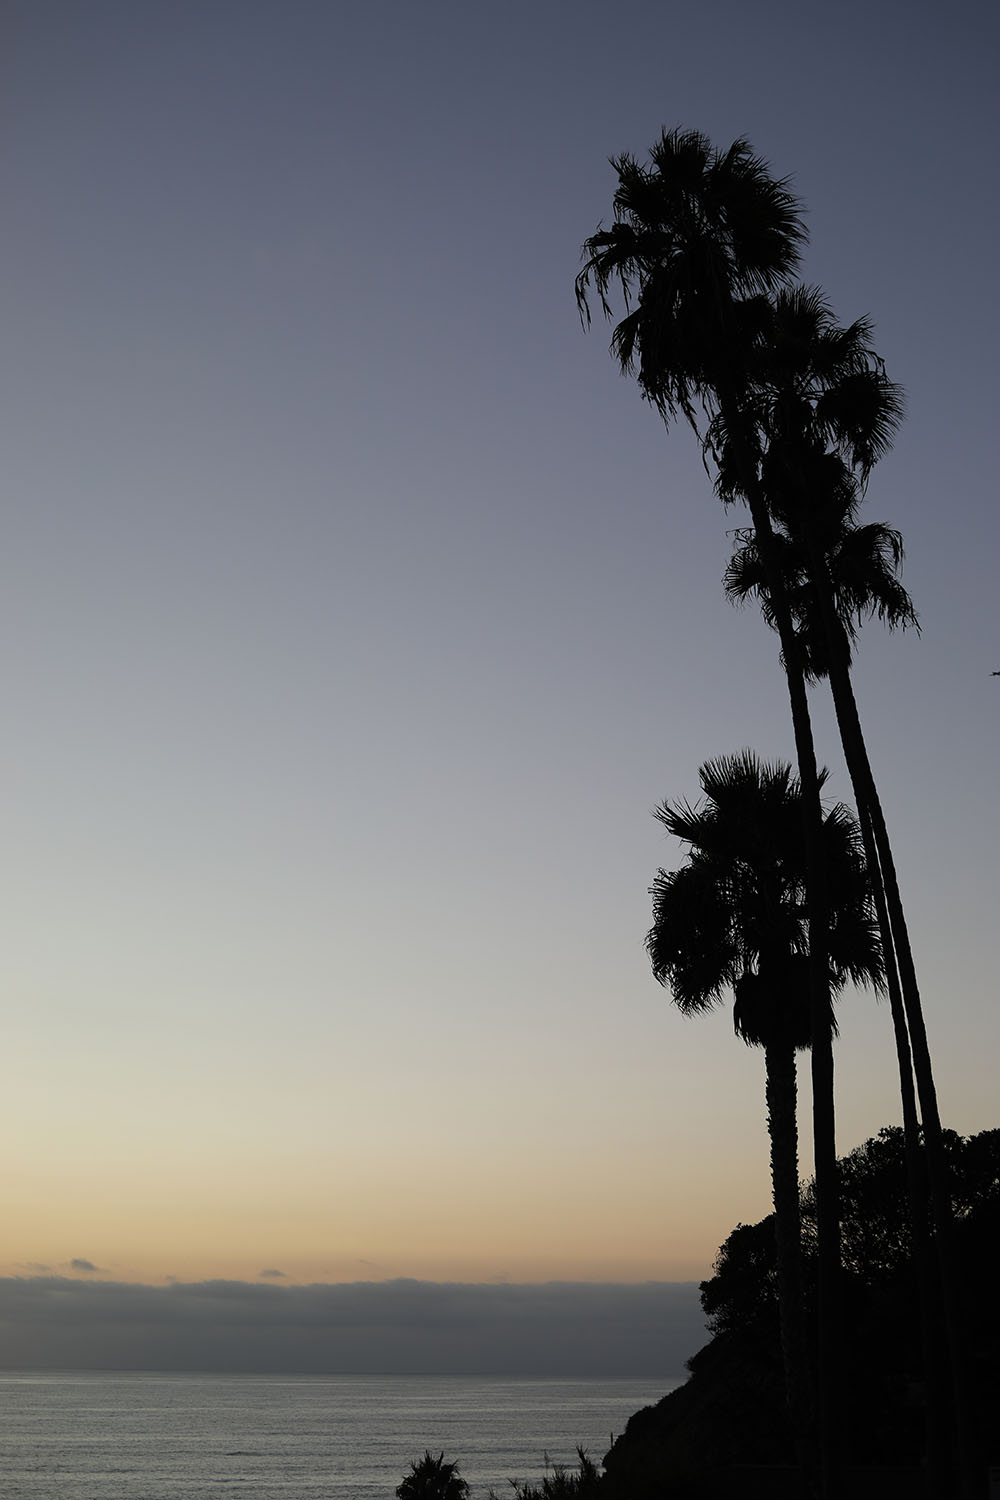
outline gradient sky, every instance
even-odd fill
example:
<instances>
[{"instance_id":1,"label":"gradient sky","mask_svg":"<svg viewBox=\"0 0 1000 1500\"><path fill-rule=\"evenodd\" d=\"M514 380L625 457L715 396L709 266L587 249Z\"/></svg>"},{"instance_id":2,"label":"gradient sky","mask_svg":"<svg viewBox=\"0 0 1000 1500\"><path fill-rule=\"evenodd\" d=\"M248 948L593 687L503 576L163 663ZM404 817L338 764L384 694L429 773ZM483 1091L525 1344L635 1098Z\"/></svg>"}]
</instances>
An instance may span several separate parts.
<instances>
[{"instance_id":1,"label":"gradient sky","mask_svg":"<svg viewBox=\"0 0 1000 1500\"><path fill-rule=\"evenodd\" d=\"M696 126L721 145L744 133L805 198L812 238L804 269L846 320L870 312L890 374L907 388L908 422L870 484L867 514L901 528L923 635L864 634L856 682L912 923L944 1121L965 1134L996 1124L996 739L1000 702L997 594L996 10L979 2L618 4L371 0L8 0L0 7L4 521L0 554L3 814L0 970L6 1005L0 1089L5 1275L54 1272L148 1283L281 1272L285 1281L698 1280L731 1227L768 1210L762 1057L734 1039L728 1013L686 1023L651 979L642 947L654 870L679 860L649 812L663 797L695 796L700 762L744 747L787 758L793 749L774 637L721 595L731 516L714 501L690 432L666 430L608 358L608 329L580 330L571 290L582 241L611 210L613 152L644 153L664 125ZM851 995L840 1005L839 1144L845 1150L899 1117L888 1007ZM817 736L834 795L850 800L830 713L817 697Z\"/></svg>"}]
</instances>

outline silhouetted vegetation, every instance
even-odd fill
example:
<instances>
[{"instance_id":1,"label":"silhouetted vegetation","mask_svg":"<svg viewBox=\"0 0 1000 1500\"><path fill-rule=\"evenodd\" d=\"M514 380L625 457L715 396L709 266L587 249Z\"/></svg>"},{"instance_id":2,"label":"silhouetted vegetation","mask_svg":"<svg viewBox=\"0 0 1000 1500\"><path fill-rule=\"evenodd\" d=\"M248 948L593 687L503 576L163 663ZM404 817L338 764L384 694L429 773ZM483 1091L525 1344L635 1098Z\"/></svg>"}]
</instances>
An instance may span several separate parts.
<instances>
[{"instance_id":1,"label":"silhouetted vegetation","mask_svg":"<svg viewBox=\"0 0 1000 1500\"><path fill-rule=\"evenodd\" d=\"M785 1392L780 1330L777 1245L773 1214L752 1225L737 1225L718 1251L711 1278L701 1284L701 1299L712 1337L688 1362L690 1379L655 1405L636 1413L604 1459L603 1469L579 1449L579 1469L556 1468L535 1484L511 1481L513 1500L730 1500L734 1494L775 1499L803 1494ZM925 1458L926 1407L937 1397L924 1378L917 1308L917 1269L908 1190L904 1131L888 1126L840 1160L845 1338L852 1355L841 1404L845 1424L844 1495L858 1500L952 1500L955 1490L939 1488ZM1000 1285L996 1272L1000 1225L1000 1128L964 1139L950 1130L941 1134L950 1172L962 1292L960 1315L971 1351L974 1466L979 1475L1000 1459ZM467 1493L455 1467L427 1454L396 1493L400 1500L459 1500ZM814 1311L817 1293L817 1207L813 1181L801 1193L803 1295L807 1309ZM442 1471L463 1487L459 1490L405 1487L435 1482ZM815 1323L807 1357L816 1359Z\"/></svg>"},{"instance_id":2,"label":"silhouetted vegetation","mask_svg":"<svg viewBox=\"0 0 1000 1500\"><path fill-rule=\"evenodd\" d=\"M719 1251L712 1278L701 1284L702 1302L714 1338L689 1361L690 1381L635 1417L605 1459L607 1472L602 1493L619 1500L662 1500L688 1493L733 1493L734 1467L773 1466L768 1494L795 1493L793 1435L786 1417L779 1331L777 1262L773 1215L755 1224L737 1226ZM910 1218L903 1130L886 1128L841 1160L845 1338L852 1357L842 1399L848 1465L859 1466L847 1493L864 1494L866 1478L882 1497L951 1494L925 1487L925 1407L934 1397L923 1376L914 1249ZM973 1461L980 1474L996 1456L996 1414L1000 1406L1000 1287L996 1274L996 1248L1000 1234L1000 1129L963 1139L949 1130L942 1133L951 1171L962 1294L960 1315L970 1343L973 1380L972 1416L979 1432ZM814 1183L801 1194L804 1292L808 1307L816 1298L816 1207Z\"/></svg>"},{"instance_id":3,"label":"silhouetted vegetation","mask_svg":"<svg viewBox=\"0 0 1000 1500\"><path fill-rule=\"evenodd\" d=\"M560 1465L554 1465L551 1474L547 1474L536 1484L511 1481L511 1490L515 1500L588 1500L599 1495L601 1476L599 1468L587 1455L583 1448L577 1448L579 1467L575 1470L570 1470ZM489 1500L502 1500L492 1490Z\"/></svg>"},{"instance_id":4,"label":"silhouetted vegetation","mask_svg":"<svg viewBox=\"0 0 1000 1500\"><path fill-rule=\"evenodd\" d=\"M700 416L708 425L702 437L704 456L715 461L724 498L738 495L748 507L781 644L801 788L810 934L811 1065L813 1090L813 1151L820 1203L821 1322L818 1406L825 1454L832 1452L837 1376L839 1262L832 1035L827 954L827 896L822 854L822 816L818 772L802 653L780 565L763 464L769 438L761 419L758 379L774 323L774 297L789 287L796 272L806 235L799 202L743 139L721 152L697 131L666 131L651 149L649 167L624 154L611 162L618 176L611 227L599 230L584 243L584 267L577 279L577 300L588 317L588 293L594 287L607 317L613 317L608 295L613 284L620 286L627 313L612 334L612 351L625 372L635 372L643 396L654 404L668 423L681 414L696 428Z\"/></svg>"},{"instance_id":5,"label":"silhouetted vegetation","mask_svg":"<svg viewBox=\"0 0 1000 1500\"><path fill-rule=\"evenodd\" d=\"M582 1447L577 1449L579 1465L573 1470L557 1464L535 1484L510 1479L510 1491L515 1500L587 1500L597 1496L601 1479L601 1472ZM445 1462L443 1452L436 1457L426 1450L422 1458L412 1462L410 1471L395 1490L396 1500L466 1500L469 1494L469 1485L460 1475L457 1463ZM488 1500L502 1500L492 1489Z\"/></svg>"},{"instance_id":6,"label":"silhouetted vegetation","mask_svg":"<svg viewBox=\"0 0 1000 1500\"><path fill-rule=\"evenodd\" d=\"M686 864L679 871L660 871L653 886L653 926L646 940L655 978L670 987L675 1002L686 1015L713 1008L728 990L734 996L734 1029L747 1044L764 1048L781 1336L790 1417L804 1447L812 1421L811 1378L806 1352L800 1245L796 1051L809 1046L812 1033L808 978L809 933L801 790L788 765L768 765L746 752L706 763L699 772L704 801L700 806L664 803L655 815L689 850ZM850 811L839 804L825 811L822 829L828 900L828 991L840 991L848 981L881 985L883 966L859 828Z\"/></svg>"},{"instance_id":7,"label":"silhouetted vegetation","mask_svg":"<svg viewBox=\"0 0 1000 1500\"><path fill-rule=\"evenodd\" d=\"M457 1463L445 1462L443 1452L436 1457L426 1450L422 1458L411 1463L411 1473L405 1476L394 1492L398 1500L465 1500L469 1493L468 1483L460 1476Z\"/></svg>"},{"instance_id":8,"label":"silhouetted vegetation","mask_svg":"<svg viewBox=\"0 0 1000 1500\"><path fill-rule=\"evenodd\" d=\"M860 624L875 614L891 627L916 625L915 607L896 576L903 555L900 535L883 523L860 525L859 512L873 466L889 447L902 416L901 390L888 379L866 318L841 327L820 290L795 284L805 234L799 202L743 138L722 152L697 131L664 131L643 164L626 153L611 160L618 179L611 222L586 240L575 290L582 317L589 324L592 293L612 320L611 291L620 289L624 314L612 332L611 353L669 425L682 416L696 430L720 500L746 505L752 525L740 531L725 585L733 598L755 597L780 639L780 658L788 690L800 788L810 1004L816 1271L814 1358L817 1424L823 1493L831 1493L844 1421L838 1410L844 1385L842 1333L845 1327L834 1115L833 1025L830 998L834 911L807 684L828 679L857 807L883 956L896 1045L907 1158L907 1200L915 1251L924 1381L938 1383L939 1399L931 1404L930 1461L944 1487L952 1448L954 1492L972 1493L971 1444L947 1162L917 980L892 851L851 682L852 654ZM794 1341L785 1343L788 1392L799 1388ZM795 1400L795 1421L805 1440L804 1401ZM942 1385L938 1371L947 1364L951 1380Z\"/></svg>"},{"instance_id":9,"label":"silhouetted vegetation","mask_svg":"<svg viewBox=\"0 0 1000 1500\"><path fill-rule=\"evenodd\" d=\"M902 416L901 390L888 379L866 318L841 327L820 290L793 284L805 238L799 203L743 139L720 152L699 132L664 131L645 166L626 153L611 160L618 179L611 224L588 238L575 292L586 324L591 293L610 319L612 287L620 288L625 310L612 335L612 353L669 425L682 417L696 430L720 500L747 506L752 526L739 529L724 584L732 600L756 599L780 640L798 767L761 765L750 753L702 766L703 807L664 803L656 815L689 849L685 867L657 874L648 947L654 973L687 1014L710 1008L732 992L736 1034L765 1051L774 1215L733 1229L700 1291L712 1338L689 1362L690 1379L656 1406L636 1414L599 1469L580 1449L578 1471L557 1468L536 1485L511 1482L516 1500L562 1500L563 1496L640 1500L744 1494L841 1493L941 1497L974 1493L973 1472L996 1460L996 1414L1000 1406L1000 1130L964 1139L941 1128L921 1001L890 842L853 691L851 667L860 624L875 616L892 628L918 625L913 602L899 580L903 538L884 522L862 524L859 513L873 465L887 450ZM897 1054L903 1126L887 1128L837 1163L834 1138L833 995L849 981L888 990ZM859 813L824 808L806 686L828 680ZM806 1046L812 1054L814 1180L799 1193L794 1052ZM400 1500L457 1500L468 1491L455 1466L427 1454L396 1492ZM818 1414L819 1475L808 1442L811 1408ZM936 1377L948 1347L950 1389Z\"/></svg>"}]
</instances>

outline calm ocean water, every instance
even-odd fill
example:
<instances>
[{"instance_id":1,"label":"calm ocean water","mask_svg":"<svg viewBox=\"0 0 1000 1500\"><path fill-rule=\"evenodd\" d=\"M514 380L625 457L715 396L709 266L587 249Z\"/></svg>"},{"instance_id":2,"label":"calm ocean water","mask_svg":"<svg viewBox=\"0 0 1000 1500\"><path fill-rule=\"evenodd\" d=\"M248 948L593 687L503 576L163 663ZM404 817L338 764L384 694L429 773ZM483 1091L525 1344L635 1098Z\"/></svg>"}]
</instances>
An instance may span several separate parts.
<instances>
[{"instance_id":1,"label":"calm ocean water","mask_svg":"<svg viewBox=\"0 0 1000 1500\"><path fill-rule=\"evenodd\" d=\"M632 1413L680 1383L675 1380L570 1380L444 1377L256 1376L0 1372L0 1480L4 1500L187 1500L228 1495L271 1500L389 1500L411 1460L428 1448L458 1462L476 1500L485 1500L491 1487L503 1496L509 1479L540 1479L546 1462L572 1464L578 1442L598 1460Z\"/></svg>"}]
</instances>

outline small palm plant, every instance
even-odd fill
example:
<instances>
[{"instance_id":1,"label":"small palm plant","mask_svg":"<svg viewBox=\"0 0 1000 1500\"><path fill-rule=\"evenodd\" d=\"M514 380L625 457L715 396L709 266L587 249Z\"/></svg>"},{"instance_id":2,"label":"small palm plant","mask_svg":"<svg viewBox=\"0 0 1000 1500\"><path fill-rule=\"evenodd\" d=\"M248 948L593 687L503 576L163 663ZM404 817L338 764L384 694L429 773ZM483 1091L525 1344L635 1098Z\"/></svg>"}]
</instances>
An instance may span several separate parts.
<instances>
[{"instance_id":1,"label":"small palm plant","mask_svg":"<svg viewBox=\"0 0 1000 1500\"><path fill-rule=\"evenodd\" d=\"M395 1493L397 1500L465 1500L469 1493L469 1485L460 1475L457 1463L444 1462L443 1452L436 1457L426 1450L422 1459L412 1461L410 1471L396 1488Z\"/></svg>"}]
</instances>

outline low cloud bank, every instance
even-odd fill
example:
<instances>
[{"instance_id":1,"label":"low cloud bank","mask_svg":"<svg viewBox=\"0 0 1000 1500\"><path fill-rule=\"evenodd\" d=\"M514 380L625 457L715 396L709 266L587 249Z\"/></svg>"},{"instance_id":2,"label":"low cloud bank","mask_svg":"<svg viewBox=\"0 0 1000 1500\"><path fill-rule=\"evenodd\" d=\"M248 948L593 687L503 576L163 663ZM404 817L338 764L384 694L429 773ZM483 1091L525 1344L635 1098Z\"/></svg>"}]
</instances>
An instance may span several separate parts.
<instances>
[{"instance_id":1,"label":"low cloud bank","mask_svg":"<svg viewBox=\"0 0 1000 1500\"><path fill-rule=\"evenodd\" d=\"M0 1363L6 1368L205 1370L254 1372L642 1376L684 1376L684 1362L707 1339L696 1283L550 1283L534 1285L435 1283L404 1279L382 1282L286 1286L217 1280L159 1286L40 1276L0 1279Z\"/></svg>"}]
</instances>

